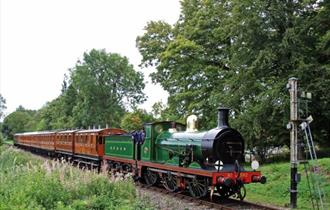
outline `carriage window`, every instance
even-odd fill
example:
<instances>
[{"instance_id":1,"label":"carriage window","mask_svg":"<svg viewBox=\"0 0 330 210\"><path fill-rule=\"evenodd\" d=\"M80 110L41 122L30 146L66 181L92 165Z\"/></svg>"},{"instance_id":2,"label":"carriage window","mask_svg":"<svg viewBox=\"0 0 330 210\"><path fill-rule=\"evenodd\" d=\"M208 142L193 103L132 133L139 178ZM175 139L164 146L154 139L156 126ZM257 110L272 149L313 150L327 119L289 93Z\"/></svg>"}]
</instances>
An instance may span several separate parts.
<instances>
[{"instance_id":1,"label":"carriage window","mask_svg":"<svg viewBox=\"0 0 330 210\"><path fill-rule=\"evenodd\" d=\"M179 131L185 131L186 130L186 126L180 124L176 124L176 127L177 131L181 132Z\"/></svg>"},{"instance_id":2,"label":"carriage window","mask_svg":"<svg viewBox=\"0 0 330 210\"><path fill-rule=\"evenodd\" d=\"M158 134L159 133L163 131L163 126L160 124L159 124L155 126L155 130Z\"/></svg>"}]
</instances>

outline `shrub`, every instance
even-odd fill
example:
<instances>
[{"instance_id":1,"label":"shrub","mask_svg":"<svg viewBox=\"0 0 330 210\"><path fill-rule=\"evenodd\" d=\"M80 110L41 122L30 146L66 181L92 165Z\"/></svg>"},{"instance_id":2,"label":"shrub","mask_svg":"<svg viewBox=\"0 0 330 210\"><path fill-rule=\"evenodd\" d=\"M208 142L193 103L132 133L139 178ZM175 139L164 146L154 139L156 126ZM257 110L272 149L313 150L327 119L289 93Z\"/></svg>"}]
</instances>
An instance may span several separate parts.
<instances>
[{"instance_id":1,"label":"shrub","mask_svg":"<svg viewBox=\"0 0 330 210\"><path fill-rule=\"evenodd\" d=\"M4 141L1 131L0 133L0 146L3 145Z\"/></svg>"}]
</instances>

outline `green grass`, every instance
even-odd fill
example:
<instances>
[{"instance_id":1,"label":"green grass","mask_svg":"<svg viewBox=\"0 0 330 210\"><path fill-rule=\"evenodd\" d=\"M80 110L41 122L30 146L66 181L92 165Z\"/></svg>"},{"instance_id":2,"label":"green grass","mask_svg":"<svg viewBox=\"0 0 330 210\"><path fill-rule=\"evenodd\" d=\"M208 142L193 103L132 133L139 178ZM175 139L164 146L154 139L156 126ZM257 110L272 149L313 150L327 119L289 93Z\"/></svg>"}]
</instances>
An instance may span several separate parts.
<instances>
[{"instance_id":1,"label":"green grass","mask_svg":"<svg viewBox=\"0 0 330 210\"><path fill-rule=\"evenodd\" d=\"M14 141L12 140L8 140L10 139L6 140L5 139L4 144L13 145L14 143Z\"/></svg>"},{"instance_id":2,"label":"green grass","mask_svg":"<svg viewBox=\"0 0 330 210\"><path fill-rule=\"evenodd\" d=\"M137 196L134 184L131 180L126 180L114 178L110 178L105 174L99 174L94 171L80 170L68 164L49 160L46 161L29 153L3 145L0 149L0 209L49 209L68 210L75 209L79 210L90 209L147 209L151 206L149 201L137 198Z\"/></svg>"},{"instance_id":3,"label":"green grass","mask_svg":"<svg viewBox=\"0 0 330 210\"><path fill-rule=\"evenodd\" d=\"M253 202L258 202L268 204L272 204L283 207L290 203L290 195L289 191L290 183L290 163L274 163L261 166L260 170L267 178L267 182L265 185L257 184L252 184L246 185L247 193L246 199ZM301 175L301 181L298 185L298 209L312 209L312 202L311 202L307 179L305 175L304 166L302 163L298 168ZM317 178L321 180L323 190L325 194L325 198L327 207L330 207L330 164L330 158L323 158L318 161L320 168L321 168L320 173Z\"/></svg>"}]
</instances>

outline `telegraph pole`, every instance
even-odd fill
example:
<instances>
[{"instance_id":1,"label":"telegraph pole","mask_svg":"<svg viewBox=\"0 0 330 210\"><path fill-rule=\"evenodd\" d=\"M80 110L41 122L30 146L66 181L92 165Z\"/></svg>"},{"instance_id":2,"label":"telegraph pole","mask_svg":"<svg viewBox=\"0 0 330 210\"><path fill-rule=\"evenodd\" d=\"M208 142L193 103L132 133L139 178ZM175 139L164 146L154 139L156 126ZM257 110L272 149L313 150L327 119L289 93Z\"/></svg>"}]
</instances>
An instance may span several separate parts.
<instances>
[{"instance_id":1,"label":"telegraph pole","mask_svg":"<svg viewBox=\"0 0 330 210\"><path fill-rule=\"evenodd\" d=\"M290 207L293 208L297 208L297 198L298 190L297 192L298 176L297 170L298 162L297 158L298 156L298 150L297 146L298 140L298 123L299 125L298 113L297 82L297 78L291 77L288 82L287 87L289 89L290 95L290 124L289 122L288 127L290 130L290 153L291 171L291 175L290 196Z\"/></svg>"}]
</instances>

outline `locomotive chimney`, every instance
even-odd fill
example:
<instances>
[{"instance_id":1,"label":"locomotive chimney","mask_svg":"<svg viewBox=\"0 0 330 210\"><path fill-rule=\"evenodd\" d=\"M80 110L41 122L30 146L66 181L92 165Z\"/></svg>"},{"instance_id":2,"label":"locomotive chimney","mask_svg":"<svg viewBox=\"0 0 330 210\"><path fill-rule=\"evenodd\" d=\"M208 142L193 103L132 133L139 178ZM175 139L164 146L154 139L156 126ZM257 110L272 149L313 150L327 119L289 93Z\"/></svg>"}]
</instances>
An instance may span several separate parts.
<instances>
[{"instance_id":1,"label":"locomotive chimney","mask_svg":"<svg viewBox=\"0 0 330 210\"><path fill-rule=\"evenodd\" d=\"M218 128L225 127L229 127L228 119L229 115L229 111L230 109L222 107L219 107L218 110L218 126L217 126Z\"/></svg>"}]
</instances>

